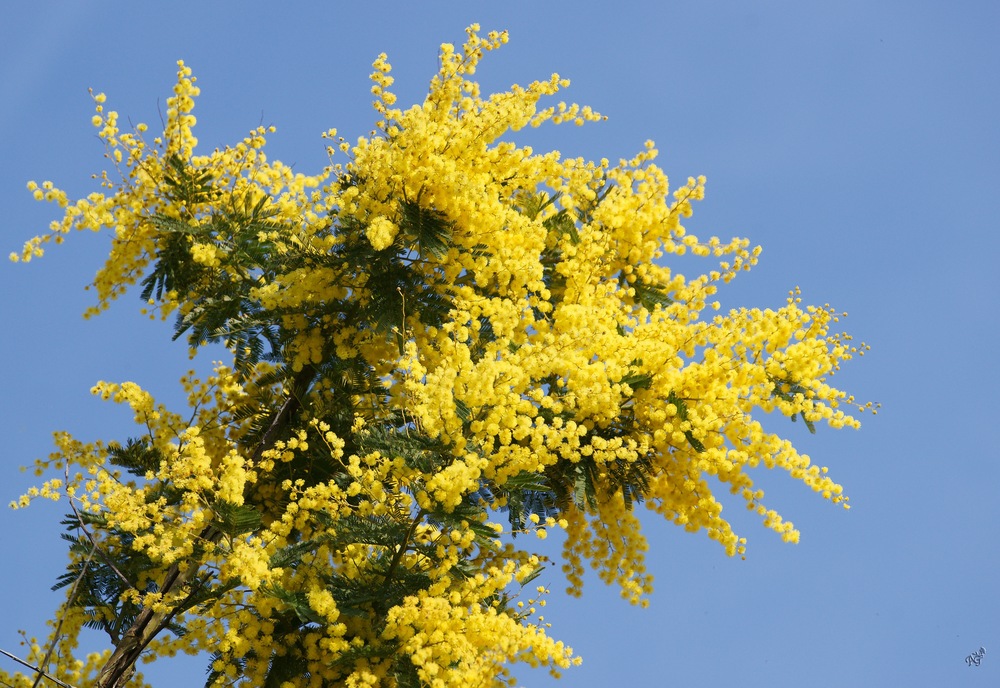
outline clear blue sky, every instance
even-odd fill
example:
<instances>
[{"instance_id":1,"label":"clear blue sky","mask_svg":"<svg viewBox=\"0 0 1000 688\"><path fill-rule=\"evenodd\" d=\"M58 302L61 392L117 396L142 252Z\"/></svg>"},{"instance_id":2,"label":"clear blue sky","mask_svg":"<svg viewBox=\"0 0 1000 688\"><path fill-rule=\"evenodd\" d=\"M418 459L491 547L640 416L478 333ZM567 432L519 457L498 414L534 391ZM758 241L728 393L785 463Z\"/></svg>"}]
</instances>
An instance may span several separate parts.
<instances>
[{"instance_id":1,"label":"clear blue sky","mask_svg":"<svg viewBox=\"0 0 1000 688\"><path fill-rule=\"evenodd\" d=\"M157 124L181 57L199 77L198 136L207 149L237 140L258 123L277 125L269 154L310 173L325 162L320 132L335 126L350 139L372 128L368 74L378 52L389 52L402 105L422 98L442 41L461 43L466 24L510 30L511 44L489 57L478 74L486 89L560 73L574 81L565 98L592 105L610 118L603 124L532 131L531 143L593 158L630 156L652 137L662 152L660 163L677 180L704 173L709 191L688 226L696 235L747 236L764 247L761 264L721 294L726 305L780 306L788 289L800 285L805 300L850 311L845 327L874 348L834 378L858 396L884 405L859 431L804 433L800 423L779 425L848 489L854 509L845 513L783 475L760 476L772 505L802 528L801 544L787 545L735 507L726 511L749 542L748 560L730 559L707 538L646 518L656 588L649 610L631 608L612 590L591 579L581 600L567 598L557 569L544 580L553 590L546 613L554 633L582 654L585 663L561 682L568 686L996 686L1000 675L1000 596L998 592L998 365L996 353L1000 246L1000 5L992 0L597 2L284 3L242 2L101 3L47 2L10 4L0 25L0 191L5 209L2 256L45 228L55 209L32 201L24 182L47 179L79 196L95 189L89 175L103 168L87 87L104 92L123 118ZM0 265L4 373L2 504L33 482L16 468L51 450L50 431L65 428L87 438L122 438L130 431L127 414L89 397L96 380L134 380L166 400L179 398L177 380L187 365L185 347L169 343L169 326L141 320L135 298L92 322L80 318L92 297L83 291L101 260L104 239L80 235L28 266ZM0 648L17 651L17 628L40 635L57 599L48 589L64 562L57 524L63 508L42 504L25 511L0 510L4 564L0 574ZM147 673L157 687L202 685L203 664L159 664ZM520 671L525 686L552 686L547 674ZM967 667L964 658L982 645L988 650L981 667Z\"/></svg>"}]
</instances>

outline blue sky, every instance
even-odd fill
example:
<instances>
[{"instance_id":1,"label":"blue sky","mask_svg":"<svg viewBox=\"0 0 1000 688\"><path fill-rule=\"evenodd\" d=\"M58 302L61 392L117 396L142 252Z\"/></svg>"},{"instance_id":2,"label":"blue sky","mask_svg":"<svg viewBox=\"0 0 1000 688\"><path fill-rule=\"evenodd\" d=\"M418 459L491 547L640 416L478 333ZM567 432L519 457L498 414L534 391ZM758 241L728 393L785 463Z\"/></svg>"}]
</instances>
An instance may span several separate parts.
<instances>
[{"instance_id":1,"label":"blue sky","mask_svg":"<svg viewBox=\"0 0 1000 688\"><path fill-rule=\"evenodd\" d=\"M565 96L609 115L603 124L531 131L530 144L591 158L632 156L649 137L658 143L661 164L676 181L704 173L708 194L686 226L697 235L746 236L764 248L760 265L720 294L725 305L779 306L797 284L806 302L832 304L851 313L843 326L873 348L834 379L858 397L883 403L860 431L805 433L801 425L769 418L846 487L854 508L844 513L782 474L758 475L771 504L803 530L801 544L788 546L733 504L726 512L749 542L747 560L730 559L707 538L646 518L656 590L648 610L634 609L594 578L580 600L566 598L557 568L543 579L553 591L545 614L553 630L585 659L561 684L591 688L609 685L996 685L1000 670L1000 596L998 592L998 362L991 347L997 338L1000 170L1000 4L990 1L740 1L599 3L386 2L370 6L330 2L19 3L6 8L0 31L0 191L5 209L2 256L46 227L55 210L32 200L25 181L50 179L74 196L95 190L89 175L103 168L87 87L108 93L109 107L135 122L157 123L180 58L193 68L203 92L196 109L201 145L210 148L237 140L260 123L277 125L268 153L309 173L325 163L320 132L335 126L348 138L367 133L374 122L367 76L378 52L389 53L401 105L422 99L441 42L461 42L466 24L510 30L510 45L487 58L478 75L487 90L561 73L574 83ZM101 237L79 235L29 266L0 265L6 394L0 426L6 444L0 480L5 504L34 480L16 468L51 450L50 431L65 428L87 438L123 438L129 431L129 415L89 397L96 380L134 380L165 400L179 399L177 379L188 366L184 345L169 343L169 326L144 321L129 298L95 321L80 318L93 297L84 291L107 245ZM64 557L57 526L63 507L41 504L26 511L0 511L3 556L0 648L18 652L17 628L40 635L57 599L49 590ZM154 686L201 685L203 664L179 660L146 671ZM547 674L518 672L526 686L553 686ZM967 667L965 656L982 646L988 651L980 667Z\"/></svg>"}]
</instances>

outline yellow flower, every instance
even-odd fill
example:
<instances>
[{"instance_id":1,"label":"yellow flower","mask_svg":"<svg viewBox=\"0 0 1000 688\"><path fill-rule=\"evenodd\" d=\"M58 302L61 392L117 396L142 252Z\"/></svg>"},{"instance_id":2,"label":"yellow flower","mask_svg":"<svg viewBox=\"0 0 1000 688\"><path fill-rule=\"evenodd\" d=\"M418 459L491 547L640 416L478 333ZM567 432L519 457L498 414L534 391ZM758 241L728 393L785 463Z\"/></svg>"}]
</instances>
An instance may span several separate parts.
<instances>
[{"instance_id":1,"label":"yellow flower","mask_svg":"<svg viewBox=\"0 0 1000 688\"><path fill-rule=\"evenodd\" d=\"M787 543L799 540L794 525L768 506L752 478L755 467L779 468L832 503L849 507L843 488L759 417L774 412L815 427L859 427L844 409L873 410L830 384L842 364L867 349L831 329L843 315L829 307L804 306L797 288L776 308L722 310L717 290L756 264L761 251L744 239L700 238L683 224L706 192L704 176L671 186L650 140L631 159L591 161L517 145L510 135L526 126L602 121L592 107L549 101L570 84L558 75L485 96L472 78L485 54L507 43L505 31L482 35L472 26L463 45L442 44L439 69L423 102L398 109L387 56L376 58L371 76L377 124L371 136L328 143L349 154L349 161L308 176L268 157L265 146L273 127L256 127L231 146L196 155L194 106L200 93L191 69L179 61L162 134L146 142L144 124L125 132L97 93L93 119L114 169L96 176L101 189L75 201L50 182L27 184L34 198L58 205L62 216L11 259L29 261L74 230L112 230L109 255L95 277L96 313L137 283L156 286L143 305L193 332L191 356L210 339L225 339L234 358L205 377L191 370L181 377L186 409L170 410L133 382L95 384L92 394L130 407L137 429L131 445L85 443L58 432L55 453L36 464L37 473L58 472L13 503L25 507L36 498L71 499L111 556L142 556L142 572L121 600L164 615L197 596L199 603L172 617L187 633L153 639L150 656L213 651L214 684L389 686L399 666L410 667L421 684L450 688L503 685L511 661L547 666L553 674L578 662L571 649L550 638L540 616L545 587L514 600L543 564L530 543L505 537L497 515L544 540L552 527L564 529L563 568L572 594L580 594L586 565L635 605L645 605L654 582L644 563L649 546L634 507L638 497L667 521L715 540L728 556L745 555L746 542L723 516L718 490L728 490ZM110 654L73 660L76 638L89 614L109 611L65 607L55 675L73 685L91 685ZM525 490L541 493L546 518L528 512ZM289 678L271 672L287 664L297 669ZM676 255L695 272L680 275Z\"/></svg>"},{"instance_id":2,"label":"yellow flower","mask_svg":"<svg viewBox=\"0 0 1000 688\"><path fill-rule=\"evenodd\" d=\"M392 244L395 239L398 229L392 222L383 216L376 216L368 225L366 229L366 234L374 249L379 251L387 248Z\"/></svg>"}]
</instances>

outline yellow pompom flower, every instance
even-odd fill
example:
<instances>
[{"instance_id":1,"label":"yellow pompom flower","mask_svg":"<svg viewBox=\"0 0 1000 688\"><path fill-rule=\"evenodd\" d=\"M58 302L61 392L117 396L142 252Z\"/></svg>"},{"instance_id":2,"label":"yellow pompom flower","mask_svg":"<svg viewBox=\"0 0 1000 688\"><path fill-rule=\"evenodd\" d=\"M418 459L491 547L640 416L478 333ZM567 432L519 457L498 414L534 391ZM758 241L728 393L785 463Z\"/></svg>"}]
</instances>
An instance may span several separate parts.
<instances>
[{"instance_id":1,"label":"yellow pompom flower","mask_svg":"<svg viewBox=\"0 0 1000 688\"><path fill-rule=\"evenodd\" d=\"M106 575L120 587L92 590L61 610L50 676L74 685L93 685L104 670L125 682L134 660L125 643L77 661L74 653L83 624L111 624L112 638L139 637L150 657L212 652L209 685L507 686L511 662L546 667L554 675L580 662L537 615L547 588L529 587L545 561L531 549L555 527L564 530L563 568L571 594L580 595L586 565L631 603L646 606L653 584L639 504L687 531L705 533L729 556L745 556L747 541L733 530L716 495L726 489L787 543L799 541L795 526L767 504L751 473L760 466L782 470L833 504L849 506L843 488L760 417L769 413L799 420L808 428L858 428L853 410L876 410L830 384L841 365L867 349L834 329L842 316L830 306L804 306L797 288L777 307L724 310L715 294L761 257L747 239L700 238L684 225L706 193L704 176L670 184L650 140L632 158L587 160L517 144L515 133L527 126L597 123L605 118L589 106L557 101L570 82L557 74L489 95L472 78L485 55L507 43L508 34L470 27L463 45L441 44L439 68L422 103L399 108L387 54L375 59L370 80L377 122L372 134L350 143L331 128L320 139L328 154L347 153L347 160L307 176L266 154L271 127L256 127L231 146L199 153L193 111L200 92L191 68L179 61L162 133L147 140L145 124L126 132L98 93L92 118L113 168L96 176L100 189L75 201L51 182L28 183L28 193L61 209L49 232L29 241L11 259L29 261L72 230L111 231L110 253L94 279L95 314L138 285L145 313L175 317L193 355L207 343L226 346L227 358L204 376L192 369L181 376L183 411L171 410L134 382L97 382L93 395L129 407L136 425L131 440L87 443L57 432L55 452L35 468L56 473L13 503L19 509L38 497L69 501L86 534L71 550L71 571L104 562L123 564ZM49 661L40 643L32 644L29 662ZM0 671L0 683L29 684Z\"/></svg>"}]
</instances>

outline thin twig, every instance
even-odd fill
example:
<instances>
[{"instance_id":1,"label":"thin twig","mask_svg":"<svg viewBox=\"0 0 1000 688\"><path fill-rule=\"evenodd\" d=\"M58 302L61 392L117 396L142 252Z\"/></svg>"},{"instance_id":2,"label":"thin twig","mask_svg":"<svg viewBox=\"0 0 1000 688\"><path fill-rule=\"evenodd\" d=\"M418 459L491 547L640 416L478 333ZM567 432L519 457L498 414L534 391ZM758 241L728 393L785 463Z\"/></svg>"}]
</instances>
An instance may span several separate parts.
<instances>
[{"instance_id":1,"label":"thin twig","mask_svg":"<svg viewBox=\"0 0 1000 688\"><path fill-rule=\"evenodd\" d=\"M417 527L422 521L422 519L426 512L420 508L414 519L404 536L389 565L382 585L383 589L387 588L392 578L394 572L407 548L409 540L413 535Z\"/></svg>"},{"instance_id":2,"label":"thin twig","mask_svg":"<svg viewBox=\"0 0 1000 688\"><path fill-rule=\"evenodd\" d=\"M77 509L73 501L73 497L69 496L68 502L76 517L81 529L93 547L98 553L106 565L125 583L126 587L138 591L132 583L128 579L115 565L110 558L98 545L94 538L87 529L80 513ZM70 482L68 464L65 468L66 484L68 486Z\"/></svg>"},{"instance_id":3,"label":"thin twig","mask_svg":"<svg viewBox=\"0 0 1000 688\"><path fill-rule=\"evenodd\" d=\"M43 672L41 668L33 666L29 663L2 649L0 649L0 653L6 656L24 666L52 681L63 688L75 688L75 687L56 678L48 675Z\"/></svg>"},{"instance_id":4,"label":"thin twig","mask_svg":"<svg viewBox=\"0 0 1000 688\"><path fill-rule=\"evenodd\" d=\"M40 667L47 667L60 637L61 628L71 605L75 597L80 583L84 576L97 548L95 543L91 549L80 571L73 584L67 597L67 600L61 612L52 636L52 640L40 665ZM40 682L43 677L50 678L39 668L37 674L31 688L37 688Z\"/></svg>"}]
</instances>

